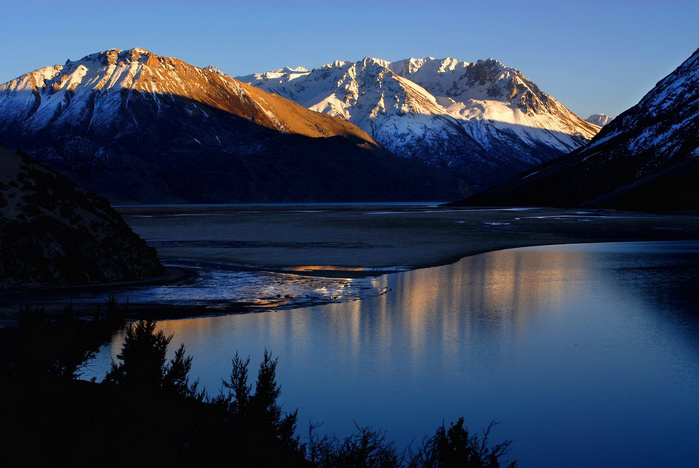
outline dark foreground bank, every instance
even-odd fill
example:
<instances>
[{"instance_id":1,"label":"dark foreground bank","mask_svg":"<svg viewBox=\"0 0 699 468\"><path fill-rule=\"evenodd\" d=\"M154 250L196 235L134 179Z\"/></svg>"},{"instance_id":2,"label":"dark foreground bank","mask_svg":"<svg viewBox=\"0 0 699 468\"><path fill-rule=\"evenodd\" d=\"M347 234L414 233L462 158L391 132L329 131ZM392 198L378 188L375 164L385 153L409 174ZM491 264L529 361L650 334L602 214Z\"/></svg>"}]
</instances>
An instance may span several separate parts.
<instances>
[{"instance_id":1,"label":"dark foreground bank","mask_svg":"<svg viewBox=\"0 0 699 468\"><path fill-rule=\"evenodd\" d=\"M210 396L188 377L192 359L181 345L169 362L166 357L171 337L155 331L155 322L141 321L126 327L126 337L117 361L102 383L77 380L80 371L101 345L108 342L114 332L123 328L127 309L112 300L90 320L77 320L69 305L58 319L48 319L40 309L22 308L18 326L0 329L0 373L3 379L2 394L6 403L3 418L4 426L13 430L1 441L4 458L20 460L26 465L49 463L53 466L121 466L128 464L164 466L368 466L383 467L406 466L434 466L499 467L511 443L489 444L487 428L482 435L469 434L462 418L448 426L439 427L433 435L401 452L379 429L357 427L357 431L344 439L318 435L318 426L310 426L303 438L297 433L297 411L285 412L277 402L281 389L276 379L276 361L267 351L259 367L254 389L249 380L249 360L233 355L231 373L217 396Z\"/></svg>"}]
</instances>

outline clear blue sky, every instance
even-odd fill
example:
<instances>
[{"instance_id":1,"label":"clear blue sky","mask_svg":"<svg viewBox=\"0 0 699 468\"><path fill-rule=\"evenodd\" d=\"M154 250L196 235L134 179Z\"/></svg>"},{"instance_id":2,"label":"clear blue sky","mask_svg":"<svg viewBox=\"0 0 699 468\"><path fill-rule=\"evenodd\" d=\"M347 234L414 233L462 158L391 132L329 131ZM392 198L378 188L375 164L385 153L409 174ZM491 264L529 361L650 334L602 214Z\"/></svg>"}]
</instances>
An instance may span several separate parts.
<instances>
[{"instance_id":1,"label":"clear blue sky","mask_svg":"<svg viewBox=\"0 0 699 468\"><path fill-rule=\"evenodd\" d=\"M298 65L310 68L338 59L355 60L370 56L393 60L411 57L453 57L468 61L492 57L516 68L583 118L596 111L615 115L636 103L655 83L686 59L699 45L699 0L637 1L615 0L562 1L469 1L413 0L296 1L140 0L105 1L101 0L19 1L1 0L0 7L0 82L5 82L34 69L76 59L104 49L141 47L166 56L174 56L197 66L215 65L233 76Z\"/></svg>"}]
</instances>

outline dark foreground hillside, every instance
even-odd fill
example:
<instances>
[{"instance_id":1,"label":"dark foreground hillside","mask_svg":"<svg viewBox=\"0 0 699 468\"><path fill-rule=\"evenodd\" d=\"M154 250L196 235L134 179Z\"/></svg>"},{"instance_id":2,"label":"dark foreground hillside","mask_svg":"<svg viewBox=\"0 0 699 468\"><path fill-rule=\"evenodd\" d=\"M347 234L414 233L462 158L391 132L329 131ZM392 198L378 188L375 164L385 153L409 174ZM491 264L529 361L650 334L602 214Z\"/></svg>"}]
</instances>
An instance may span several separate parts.
<instances>
[{"instance_id":1,"label":"dark foreground hillside","mask_svg":"<svg viewBox=\"0 0 699 468\"><path fill-rule=\"evenodd\" d=\"M114 211L106 200L83 190L64 177L27 157L0 146L0 290L49 285L63 285L135 280L156 276L163 271L155 250L131 230L118 213Z\"/></svg>"}]
</instances>

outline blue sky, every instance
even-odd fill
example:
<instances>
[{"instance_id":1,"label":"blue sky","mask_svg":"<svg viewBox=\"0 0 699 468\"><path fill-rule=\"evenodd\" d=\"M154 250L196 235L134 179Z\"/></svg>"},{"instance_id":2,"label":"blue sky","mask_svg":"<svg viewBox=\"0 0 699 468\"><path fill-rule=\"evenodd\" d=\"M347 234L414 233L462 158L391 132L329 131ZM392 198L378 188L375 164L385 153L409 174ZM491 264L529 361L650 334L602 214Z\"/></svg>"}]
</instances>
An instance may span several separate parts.
<instances>
[{"instance_id":1,"label":"blue sky","mask_svg":"<svg viewBox=\"0 0 699 468\"><path fill-rule=\"evenodd\" d=\"M233 76L298 65L310 68L336 60L356 60L369 56L392 60L413 57L453 57L468 61L492 57L518 69L547 92L584 118L595 111L615 115L636 103L660 79L674 69L699 46L699 1L671 0L663 2L614 0L602 1L443 1L275 1L136 1L70 1L2 0L0 12L0 64L0 82L5 82L31 70L110 48L141 47L162 55L174 56L198 66L215 65Z\"/></svg>"}]
</instances>

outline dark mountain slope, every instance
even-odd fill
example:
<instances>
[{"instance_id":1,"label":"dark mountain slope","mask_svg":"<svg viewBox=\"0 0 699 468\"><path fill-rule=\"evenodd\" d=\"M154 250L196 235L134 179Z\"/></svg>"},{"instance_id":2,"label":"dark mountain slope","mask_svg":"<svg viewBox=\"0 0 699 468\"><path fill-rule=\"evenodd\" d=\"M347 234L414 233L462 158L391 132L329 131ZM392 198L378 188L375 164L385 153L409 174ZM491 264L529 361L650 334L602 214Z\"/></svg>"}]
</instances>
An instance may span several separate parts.
<instances>
[{"instance_id":1,"label":"dark mountain slope","mask_svg":"<svg viewBox=\"0 0 699 468\"><path fill-rule=\"evenodd\" d=\"M591 206L657 210L662 209L699 209L699 49L673 72L658 83L639 103L612 121L586 146L554 161L521 175L503 186L467 200L463 203L478 205L520 205Z\"/></svg>"}]
</instances>

